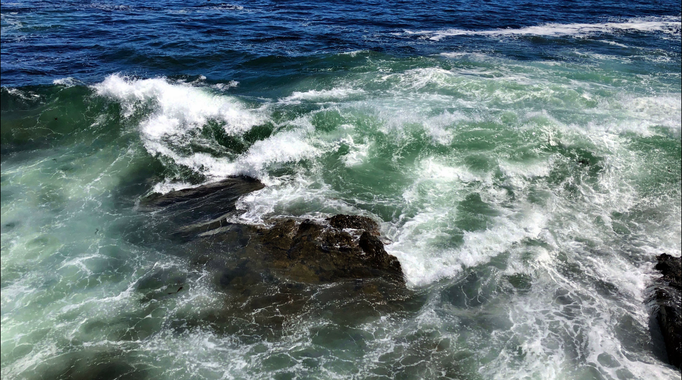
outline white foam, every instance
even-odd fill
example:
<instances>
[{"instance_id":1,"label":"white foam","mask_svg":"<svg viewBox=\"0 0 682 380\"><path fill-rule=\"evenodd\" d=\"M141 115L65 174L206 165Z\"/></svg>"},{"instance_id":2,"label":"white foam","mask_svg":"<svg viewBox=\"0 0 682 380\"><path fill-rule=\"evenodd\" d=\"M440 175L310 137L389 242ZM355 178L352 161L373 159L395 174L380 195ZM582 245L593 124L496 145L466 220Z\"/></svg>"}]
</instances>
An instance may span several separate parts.
<instances>
[{"instance_id":1,"label":"white foam","mask_svg":"<svg viewBox=\"0 0 682 380\"><path fill-rule=\"evenodd\" d=\"M543 177L547 177L550 173L551 167L551 163L547 161L527 162L519 163L521 162L509 162L501 160L499 162L499 167L501 171L507 178L507 182L516 188L522 188L527 185L527 181Z\"/></svg>"},{"instance_id":2,"label":"white foam","mask_svg":"<svg viewBox=\"0 0 682 380\"><path fill-rule=\"evenodd\" d=\"M172 191L176 191L189 188L196 187L190 183L180 182L174 182L167 179L162 182L160 182L154 185L152 192L164 194Z\"/></svg>"},{"instance_id":3,"label":"white foam","mask_svg":"<svg viewBox=\"0 0 682 380\"><path fill-rule=\"evenodd\" d=\"M182 155L175 152L164 144L152 141L145 144L148 150L170 158L176 163L193 169L215 180L221 178L237 175L247 175L259 179L267 185L274 183L268 176L267 169L273 165L297 162L315 157L321 153L319 149L306 142L305 134L300 131L290 131L276 134L265 140L258 141L251 146L248 151L231 161L224 157L217 157L204 153L193 153L189 155ZM184 187L182 183L175 184L163 183L155 186L155 191L164 192Z\"/></svg>"},{"instance_id":4,"label":"white foam","mask_svg":"<svg viewBox=\"0 0 682 380\"><path fill-rule=\"evenodd\" d=\"M280 102L287 103L299 103L303 101L322 101L341 100L352 96L364 94L366 92L361 89L357 89L346 87L339 87L326 90L311 90L303 92L294 91L291 95L281 99Z\"/></svg>"},{"instance_id":5,"label":"white foam","mask_svg":"<svg viewBox=\"0 0 682 380\"><path fill-rule=\"evenodd\" d=\"M146 149L153 154L159 154L170 158L178 164L192 168L210 177L220 178L231 175L244 174L260 178L266 177L264 170L270 165L298 161L314 157L321 152L307 141L307 131L314 128L306 117L288 123L301 128L276 133L267 139L255 142L247 151L232 161L224 157L215 157L206 153L182 154L176 148L186 145L191 131L202 128L211 120L221 122L225 131L230 135L240 134L267 120L265 108L255 109L247 109L235 98L222 95L215 95L202 88L198 88L184 83L171 83L163 78L138 80L126 78L119 75L112 75L94 87L99 95L110 97L120 101L124 108L124 116L129 117L149 106L152 110L151 114L142 121L139 126ZM156 190L163 191L171 190L167 185L158 185Z\"/></svg>"},{"instance_id":6,"label":"white foam","mask_svg":"<svg viewBox=\"0 0 682 380\"><path fill-rule=\"evenodd\" d=\"M628 46L614 41L604 40L599 40L599 42L601 42L615 46L616 46L624 48L631 48Z\"/></svg>"},{"instance_id":7,"label":"white foam","mask_svg":"<svg viewBox=\"0 0 682 380\"><path fill-rule=\"evenodd\" d=\"M430 67L432 68L421 68L408 70L402 73L392 74L387 75L384 79L395 78L400 82L402 89L414 90L422 88L429 84L436 84L440 87L448 87L453 85L452 79L455 79L455 74L451 71L439 68Z\"/></svg>"},{"instance_id":8,"label":"white foam","mask_svg":"<svg viewBox=\"0 0 682 380\"><path fill-rule=\"evenodd\" d=\"M257 111L246 109L236 98L212 94L205 89L181 83L171 83L164 78L144 79L137 80L115 74L109 76L101 83L94 86L98 95L105 96L119 100L124 107L126 117L130 116L136 111L150 105L154 110L153 114L142 123L142 128L143 133L153 139L169 134L182 135L188 130L203 127L210 119L225 122L225 131L230 134L243 132L262 122L265 117Z\"/></svg>"},{"instance_id":9,"label":"white foam","mask_svg":"<svg viewBox=\"0 0 682 380\"><path fill-rule=\"evenodd\" d=\"M531 209L525 210L515 215L494 218L492 227L482 231L465 232L463 244L459 248L449 249L436 249L429 240L439 236L448 236L446 230L439 232L434 227L448 222L442 219L450 219L454 216L452 211L441 209L421 213L412 218L400 228L400 234L392 238L394 243L386 247L388 252L399 258L408 281L411 286L422 286L442 279L455 277L466 267L471 267L486 263L492 258L507 251L522 240L526 238L537 238L546 226L548 218L541 211Z\"/></svg>"},{"instance_id":10,"label":"white foam","mask_svg":"<svg viewBox=\"0 0 682 380\"><path fill-rule=\"evenodd\" d=\"M356 57L358 53L359 54L369 53L369 50L353 50L355 51L342 52L341 55L348 55L352 57Z\"/></svg>"},{"instance_id":11,"label":"white foam","mask_svg":"<svg viewBox=\"0 0 682 380\"><path fill-rule=\"evenodd\" d=\"M364 143L356 143L351 135L349 135L342 141L347 144L349 148L349 152L345 155L344 155L342 159L346 167L351 167L358 166L366 162L369 156L369 152L373 144L370 142Z\"/></svg>"},{"instance_id":12,"label":"white foam","mask_svg":"<svg viewBox=\"0 0 682 380\"><path fill-rule=\"evenodd\" d=\"M212 87L217 89L221 91L225 91L231 88L236 88L239 84L240 83L237 81L232 80L226 83L218 83L212 86Z\"/></svg>"},{"instance_id":13,"label":"white foam","mask_svg":"<svg viewBox=\"0 0 682 380\"><path fill-rule=\"evenodd\" d=\"M451 143L453 136L453 130L458 122L471 121L471 118L457 111L451 112L445 111L437 116L430 117L423 121L423 125L428 134L432 137L435 143L445 145Z\"/></svg>"},{"instance_id":14,"label":"white foam","mask_svg":"<svg viewBox=\"0 0 682 380\"><path fill-rule=\"evenodd\" d=\"M440 183L446 183L446 186L450 186L450 182L457 181L468 183L479 181L486 181L486 179L474 173L463 167L459 166L448 165L432 157L430 157L421 161L419 167L420 177L422 180L427 179L436 180Z\"/></svg>"},{"instance_id":15,"label":"white foam","mask_svg":"<svg viewBox=\"0 0 682 380\"><path fill-rule=\"evenodd\" d=\"M267 187L257 192L250 193L241 197L237 203L237 208L245 212L239 216L239 222L250 224L267 224L267 218L286 215L310 219L320 220L337 213L358 214L358 210L351 206L341 198L327 185L320 185L308 179L298 175L286 181L280 179L278 183Z\"/></svg>"},{"instance_id":16,"label":"white foam","mask_svg":"<svg viewBox=\"0 0 682 380\"><path fill-rule=\"evenodd\" d=\"M276 134L265 140L258 141L252 145L246 153L237 160L237 164L240 169L240 174L246 174L258 177L262 177L262 171L266 166L278 163L297 162L306 159L312 158L320 154L320 150L306 142L306 135L304 131L296 130Z\"/></svg>"},{"instance_id":17,"label":"white foam","mask_svg":"<svg viewBox=\"0 0 682 380\"><path fill-rule=\"evenodd\" d=\"M18 89L14 88L7 88L3 87L4 91L6 89L7 92L12 95L17 96L25 100L35 100L40 98L41 96L37 94L30 91L22 91Z\"/></svg>"},{"instance_id":18,"label":"white foam","mask_svg":"<svg viewBox=\"0 0 682 380\"><path fill-rule=\"evenodd\" d=\"M509 36L530 36L561 37L565 36L584 37L596 34L627 32L660 32L672 35L679 35L681 26L680 17L668 16L667 17L635 18L621 22L591 23L577 23L565 24L555 23L519 28L484 30L467 30L454 28L440 31L406 31L407 34L418 35L437 41L447 37L460 36L490 36L494 37Z\"/></svg>"},{"instance_id":19,"label":"white foam","mask_svg":"<svg viewBox=\"0 0 682 380\"><path fill-rule=\"evenodd\" d=\"M682 127L682 94L674 94L644 96L625 95L621 97L621 103L629 114L631 122L623 122L624 129L629 130L638 130L642 133L652 126L661 126L678 130Z\"/></svg>"},{"instance_id":20,"label":"white foam","mask_svg":"<svg viewBox=\"0 0 682 380\"><path fill-rule=\"evenodd\" d=\"M438 55L448 58L455 59L459 59L463 57L479 61L487 61L493 59L493 57L487 54L474 52L443 52Z\"/></svg>"},{"instance_id":21,"label":"white foam","mask_svg":"<svg viewBox=\"0 0 682 380\"><path fill-rule=\"evenodd\" d=\"M80 81L71 77L67 77L65 78L57 79L53 80L53 84L68 87L72 87L77 85L81 85L84 83Z\"/></svg>"}]
</instances>

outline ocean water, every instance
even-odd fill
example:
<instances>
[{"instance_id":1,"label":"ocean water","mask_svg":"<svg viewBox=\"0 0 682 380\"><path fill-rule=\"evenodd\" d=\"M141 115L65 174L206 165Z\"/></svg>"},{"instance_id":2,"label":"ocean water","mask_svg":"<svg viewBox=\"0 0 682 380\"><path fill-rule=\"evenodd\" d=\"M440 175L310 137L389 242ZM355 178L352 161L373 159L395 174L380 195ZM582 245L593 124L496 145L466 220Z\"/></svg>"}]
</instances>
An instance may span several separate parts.
<instances>
[{"instance_id":1,"label":"ocean water","mask_svg":"<svg viewBox=\"0 0 682 380\"><path fill-rule=\"evenodd\" d=\"M529 3L524 1L448 2L404 1L257 1L234 3L215 1L2 1L1 54L1 378L7 379L679 379L679 370L669 365L649 302L656 254L681 254L681 13L679 1L637 2L594 1ZM387 251L400 259L406 278L409 295L382 302L343 290L342 284L308 285L294 304L256 290L245 299L220 287L220 272L193 259L195 247L169 238L159 214L140 212L138 200L152 193L197 186L237 174L258 177L267 187L239 198L239 223L262 224L275 216L320 219L339 213L369 216L379 222Z\"/></svg>"}]
</instances>

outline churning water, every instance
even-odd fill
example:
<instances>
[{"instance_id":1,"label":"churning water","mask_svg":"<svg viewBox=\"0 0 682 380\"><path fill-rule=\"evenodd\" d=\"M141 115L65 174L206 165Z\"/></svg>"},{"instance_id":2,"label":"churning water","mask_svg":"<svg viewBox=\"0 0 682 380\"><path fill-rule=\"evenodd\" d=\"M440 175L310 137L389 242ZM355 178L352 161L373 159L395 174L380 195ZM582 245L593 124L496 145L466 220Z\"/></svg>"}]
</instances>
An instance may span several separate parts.
<instances>
[{"instance_id":1,"label":"churning water","mask_svg":"<svg viewBox=\"0 0 682 380\"><path fill-rule=\"evenodd\" d=\"M2 377L8 379L88 378L153 379L401 379L424 378L481 379L675 379L680 373L668 364L646 304L656 254L681 255L681 51L679 2L640 3L596 2L528 4L509 0L482 4L414 2L274 2L262 0L237 4L202 1L154 3L130 1L2 2ZM319 299L328 285L311 286L304 294L310 306L287 312L265 305L235 309L237 298L221 289L212 270L193 261L188 247L167 237L155 214L141 213L135 205L147 194L189 187L241 174L259 178L267 187L239 198L240 223L261 224L270 217L324 218L337 213L364 215L379 221L388 252L400 260L411 295L391 305L375 305L360 297ZM282 317L279 323L265 323L262 315Z\"/></svg>"}]
</instances>

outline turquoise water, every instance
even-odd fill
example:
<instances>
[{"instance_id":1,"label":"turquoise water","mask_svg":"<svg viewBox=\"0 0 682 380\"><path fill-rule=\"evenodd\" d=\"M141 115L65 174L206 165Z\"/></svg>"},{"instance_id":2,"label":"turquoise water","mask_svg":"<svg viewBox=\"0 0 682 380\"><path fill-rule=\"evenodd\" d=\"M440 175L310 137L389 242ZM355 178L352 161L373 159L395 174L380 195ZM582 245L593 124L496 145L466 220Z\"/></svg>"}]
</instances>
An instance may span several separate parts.
<instances>
[{"instance_id":1,"label":"turquoise water","mask_svg":"<svg viewBox=\"0 0 682 380\"><path fill-rule=\"evenodd\" d=\"M355 47L351 38L322 51L301 40L290 46L299 53L217 61L195 73L180 59L166 71L152 59L135 65L101 57L103 71L62 73L57 66L33 75L15 72L22 41L3 48L3 62L14 62L2 76L2 378L269 379L400 378L677 379L680 372L669 365L647 302L656 254L681 255L681 131L680 17L664 14L571 22L553 19L532 25L530 17L514 27L427 24L418 20L384 34L377 31ZM295 301L281 301L276 294L253 294L246 299L220 288L220 272L193 260L197 246L173 240L163 221L174 216L140 211L136 205L144 195L195 186L240 173L259 178L267 187L239 199L240 223L261 224L276 216L321 219L337 213L364 215L379 221L388 252L401 260L410 295L381 304L361 294L347 295L343 284L307 285ZM12 17L26 24L46 14L19 10L12 16L3 2L3 42L26 32L9 28ZM267 12L244 5L226 12ZM393 38L417 50L406 54ZM200 40L197 55L211 44Z\"/></svg>"}]
</instances>

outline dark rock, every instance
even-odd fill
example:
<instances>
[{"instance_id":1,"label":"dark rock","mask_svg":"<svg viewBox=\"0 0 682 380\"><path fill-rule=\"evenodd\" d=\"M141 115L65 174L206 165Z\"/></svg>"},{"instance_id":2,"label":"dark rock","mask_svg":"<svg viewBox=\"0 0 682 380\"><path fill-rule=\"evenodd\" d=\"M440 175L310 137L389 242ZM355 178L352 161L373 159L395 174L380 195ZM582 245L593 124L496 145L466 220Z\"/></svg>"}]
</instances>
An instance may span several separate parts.
<instances>
[{"instance_id":1,"label":"dark rock","mask_svg":"<svg viewBox=\"0 0 682 380\"><path fill-rule=\"evenodd\" d=\"M667 254L663 254L657 257L658 262L654 269L660 270L663 275L656 283L653 296L657 307L656 318L660 326L668 355L669 362L680 369L682 362L682 262L680 257L674 257Z\"/></svg>"},{"instance_id":2,"label":"dark rock","mask_svg":"<svg viewBox=\"0 0 682 380\"><path fill-rule=\"evenodd\" d=\"M672 256L664 253L657 257L658 263L656 264L655 269L661 271L663 275L663 279L669 283L669 285L677 289L682 289L682 271L681 258Z\"/></svg>"},{"instance_id":3,"label":"dark rock","mask_svg":"<svg viewBox=\"0 0 682 380\"><path fill-rule=\"evenodd\" d=\"M399 261L387 253L379 235L379 225L369 217L337 215L325 220L316 221L293 218L273 218L258 226L240 223L235 203L240 196L263 187L257 180L239 177L192 189L151 196L139 201L139 210L152 212L149 219L157 235L165 237L162 243L168 253L184 256L211 275L215 284L226 297L226 303L214 309L192 312L182 318L182 324L170 324L177 331L208 325L220 332L245 336L275 336L286 324L294 323L302 317L335 319L338 323L361 323L378 318L385 313L419 309L424 300L407 289ZM145 301L172 296L173 290L177 293L186 282L176 281L170 274L151 279L139 286Z\"/></svg>"},{"instance_id":4,"label":"dark rock","mask_svg":"<svg viewBox=\"0 0 682 380\"><path fill-rule=\"evenodd\" d=\"M188 230L195 229L206 231L210 229L224 225L224 216L236 211L235 204L242 195L264 188L264 186L259 180L244 176L238 176L225 179L221 181L192 188L169 192L165 194L155 193L140 200L138 207L139 211L159 212L163 215L169 215L168 222L175 227L168 227L175 229L184 234L188 232L180 229Z\"/></svg>"},{"instance_id":5,"label":"dark rock","mask_svg":"<svg viewBox=\"0 0 682 380\"><path fill-rule=\"evenodd\" d=\"M324 221L299 220L288 218L271 220L271 225L267 227L247 225L228 222L228 217L237 213L235 205L240 196L265 187L258 179L241 176L227 179L195 188L148 196L140 201L139 209L143 211L159 211L168 216L161 219L168 229L175 231L174 236L185 241L200 241L193 251L224 250L223 254L236 258L241 262L239 271L264 273L269 272L282 279L307 283L326 283L352 279L381 278L404 285L404 281L400 263L395 257L388 254L379 238L379 225L369 217L346 215L336 215ZM221 284L231 284L235 275L232 271L220 280ZM218 258L211 259L204 257L199 261L218 263L225 261ZM243 278L239 277L239 281L253 282L255 277ZM224 264L212 264L218 267Z\"/></svg>"},{"instance_id":6,"label":"dark rock","mask_svg":"<svg viewBox=\"0 0 682 380\"><path fill-rule=\"evenodd\" d=\"M216 182L200 186L195 188L183 189L162 194L155 193L141 200L140 206L149 209L165 207L178 203L201 200L205 201L209 198L220 197L237 198L242 195L264 188L264 185L257 179L245 176L232 177Z\"/></svg>"},{"instance_id":7,"label":"dark rock","mask_svg":"<svg viewBox=\"0 0 682 380\"><path fill-rule=\"evenodd\" d=\"M380 277L394 282L405 283L399 261L385 251L382 242L373 234L378 232L378 226L369 218L357 217L369 230L355 228L361 225L352 223L355 234L332 225L305 220L299 223L292 219L283 219L276 222L274 226L263 230L261 236L253 243L260 244L265 254L264 260L270 261L274 271L283 277L291 280L312 283L332 282L349 279L362 279ZM354 217L344 216L346 220L353 220Z\"/></svg>"},{"instance_id":8,"label":"dark rock","mask_svg":"<svg viewBox=\"0 0 682 380\"><path fill-rule=\"evenodd\" d=\"M225 216L236 211L235 204L242 195L264 188L264 186L259 180L244 176L238 176L193 188L169 192L165 194L154 193L140 200L138 207L139 211L160 213L164 225L159 228L173 231L177 236L182 238L189 237L196 233L208 231L226 225Z\"/></svg>"}]
</instances>

